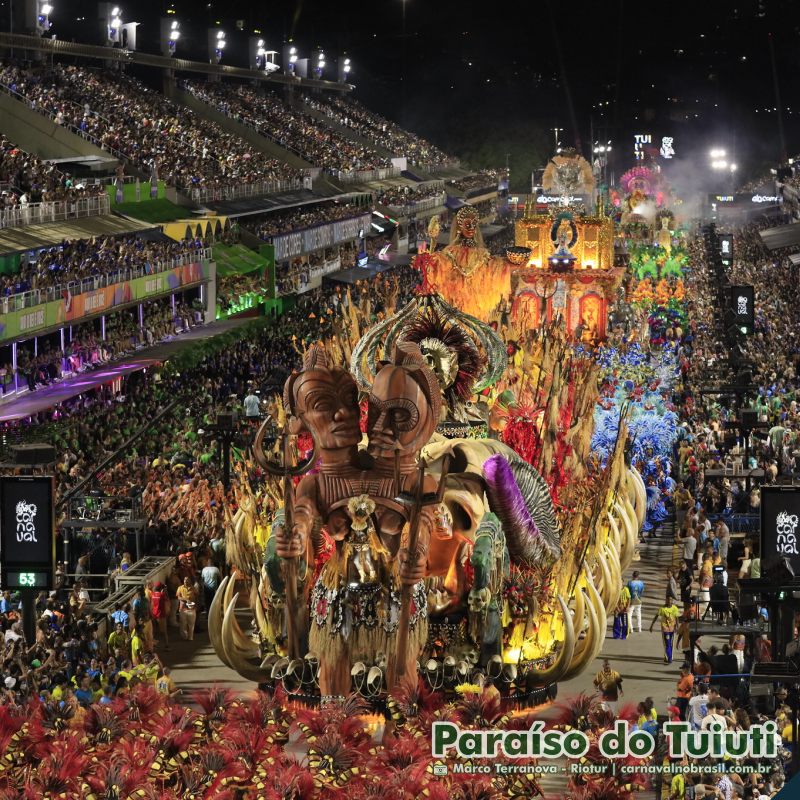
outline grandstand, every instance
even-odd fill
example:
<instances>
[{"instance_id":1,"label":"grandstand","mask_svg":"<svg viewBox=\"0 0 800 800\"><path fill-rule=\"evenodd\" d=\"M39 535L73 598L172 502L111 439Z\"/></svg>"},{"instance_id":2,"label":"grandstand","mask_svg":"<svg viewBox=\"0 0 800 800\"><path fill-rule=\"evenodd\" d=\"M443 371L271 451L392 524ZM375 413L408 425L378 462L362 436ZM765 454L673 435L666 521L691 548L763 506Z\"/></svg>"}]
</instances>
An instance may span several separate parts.
<instances>
[{"instance_id":1,"label":"grandstand","mask_svg":"<svg viewBox=\"0 0 800 800\"><path fill-rule=\"evenodd\" d=\"M427 218L475 199L491 212L497 193L497 175L475 173L422 138L369 111L336 85L317 81L315 92L288 93L283 82L260 88L237 82L207 82L162 74L164 93L151 88L160 67L110 70L96 62L100 48L91 48L86 58L0 65L0 360L0 403L70 381L72 376L131 359L131 355L218 320L279 313L338 273L356 280L358 269L385 270L387 254L405 254L425 232Z\"/></svg>"}]
</instances>

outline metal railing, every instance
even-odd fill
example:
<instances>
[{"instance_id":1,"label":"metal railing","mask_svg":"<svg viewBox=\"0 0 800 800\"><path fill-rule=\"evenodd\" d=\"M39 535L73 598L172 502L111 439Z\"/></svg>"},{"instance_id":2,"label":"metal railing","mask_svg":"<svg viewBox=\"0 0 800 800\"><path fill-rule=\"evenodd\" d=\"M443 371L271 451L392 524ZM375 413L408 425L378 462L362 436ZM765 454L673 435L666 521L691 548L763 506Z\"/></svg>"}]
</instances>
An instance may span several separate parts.
<instances>
[{"instance_id":1,"label":"metal railing","mask_svg":"<svg viewBox=\"0 0 800 800\"><path fill-rule=\"evenodd\" d=\"M44 289L35 289L0 298L0 312L7 313L33 307L45 303L63 298L67 294L74 296L144 276L157 274L184 265L212 260L212 248L201 248L184 257L155 262L137 267L128 268L85 278L79 281L73 281Z\"/></svg>"},{"instance_id":2,"label":"metal railing","mask_svg":"<svg viewBox=\"0 0 800 800\"><path fill-rule=\"evenodd\" d=\"M0 210L0 229L28 226L35 224L64 221L70 219L82 218L110 213L110 201L106 192L95 196L62 201L48 201L10 208Z\"/></svg>"},{"instance_id":3,"label":"metal railing","mask_svg":"<svg viewBox=\"0 0 800 800\"><path fill-rule=\"evenodd\" d=\"M385 207L399 214L415 213L435 208L444 205L446 198L446 193L442 192L441 194L400 205L392 203L387 203Z\"/></svg>"},{"instance_id":4,"label":"metal railing","mask_svg":"<svg viewBox=\"0 0 800 800\"><path fill-rule=\"evenodd\" d=\"M200 187L191 189L191 198L197 203L232 200L262 196L302 188L303 184L302 180L286 180L282 181L264 181L225 187Z\"/></svg>"},{"instance_id":5,"label":"metal railing","mask_svg":"<svg viewBox=\"0 0 800 800\"><path fill-rule=\"evenodd\" d=\"M141 496L106 496L86 495L71 498L67 505L67 518L71 520L78 520L90 522L108 521L111 525L115 522L130 522L141 518Z\"/></svg>"}]
</instances>

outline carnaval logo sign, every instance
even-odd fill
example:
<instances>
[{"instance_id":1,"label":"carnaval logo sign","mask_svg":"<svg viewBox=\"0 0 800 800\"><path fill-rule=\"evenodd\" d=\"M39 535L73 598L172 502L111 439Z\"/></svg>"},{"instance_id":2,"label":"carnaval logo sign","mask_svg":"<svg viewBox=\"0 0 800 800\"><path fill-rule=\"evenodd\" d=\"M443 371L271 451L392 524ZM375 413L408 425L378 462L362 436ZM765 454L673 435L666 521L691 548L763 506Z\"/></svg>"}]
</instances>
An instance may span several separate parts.
<instances>
[{"instance_id":1,"label":"carnaval logo sign","mask_svg":"<svg viewBox=\"0 0 800 800\"><path fill-rule=\"evenodd\" d=\"M747 304L748 298L745 296L737 296L737 313L740 315L747 315Z\"/></svg>"},{"instance_id":2,"label":"carnaval logo sign","mask_svg":"<svg viewBox=\"0 0 800 800\"><path fill-rule=\"evenodd\" d=\"M20 500L16 505L16 537L18 542L38 542L36 535L35 523L34 522L37 512L37 506L24 500Z\"/></svg>"},{"instance_id":3,"label":"carnaval logo sign","mask_svg":"<svg viewBox=\"0 0 800 800\"><path fill-rule=\"evenodd\" d=\"M798 522L798 516L795 514L789 514L785 511L778 514L776 522L776 530L777 534L776 545L777 552L784 555L798 555L796 533Z\"/></svg>"}]
</instances>

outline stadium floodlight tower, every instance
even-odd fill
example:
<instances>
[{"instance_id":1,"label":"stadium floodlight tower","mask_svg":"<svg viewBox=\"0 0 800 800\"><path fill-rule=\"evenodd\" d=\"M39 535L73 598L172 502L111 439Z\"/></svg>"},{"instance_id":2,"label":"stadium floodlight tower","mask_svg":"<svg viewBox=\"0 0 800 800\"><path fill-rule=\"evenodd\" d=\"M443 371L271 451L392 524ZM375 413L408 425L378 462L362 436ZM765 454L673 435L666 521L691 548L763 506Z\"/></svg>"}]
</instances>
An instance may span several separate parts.
<instances>
[{"instance_id":1,"label":"stadium floodlight tower","mask_svg":"<svg viewBox=\"0 0 800 800\"><path fill-rule=\"evenodd\" d=\"M261 36L251 36L249 39L249 64L251 69L268 73L271 73L279 69L277 62L276 64L277 51L267 49L265 41Z\"/></svg>"},{"instance_id":2,"label":"stadium floodlight tower","mask_svg":"<svg viewBox=\"0 0 800 800\"><path fill-rule=\"evenodd\" d=\"M124 24L122 7L116 3L102 2L98 4L99 17L101 25L103 40L103 45L111 47L123 47L123 32Z\"/></svg>"},{"instance_id":3,"label":"stadium floodlight tower","mask_svg":"<svg viewBox=\"0 0 800 800\"><path fill-rule=\"evenodd\" d=\"M172 16L161 17L161 51L164 56L170 57L174 57L178 41L179 41L181 34L179 21Z\"/></svg>"},{"instance_id":4,"label":"stadium floodlight tower","mask_svg":"<svg viewBox=\"0 0 800 800\"><path fill-rule=\"evenodd\" d=\"M226 46L226 35L224 31L218 28L209 28L208 34L209 63L218 64L221 62L224 50Z\"/></svg>"},{"instance_id":5,"label":"stadium floodlight tower","mask_svg":"<svg viewBox=\"0 0 800 800\"><path fill-rule=\"evenodd\" d=\"M26 27L29 31L33 31L37 36L43 36L49 32L51 27L50 15L53 11L53 4L47 0L26 0L25 8L26 16Z\"/></svg>"},{"instance_id":6,"label":"stadium floodlight tower","mask_svg":"<svg viewBox=\"0 0 800 800\"><path fill-rule=\"evenodd\" d=\"M326 64L326 58L323 50L319 50L315 51L312 59L313 73L314 78L321 80L323 79L324 71Z\"/></svg>"},{"instance_id":7,"label":"stadium floodlight tower","mask_svg":"<svg viewBox=\"0 0 800 800\"><path fill-rule=\"evenodd\" d=\"M291 41L283 45L282 60L284 73L288 75L295 75L297 62L299 57L297 48Z\"/></svg>"},{"instance_id":8,"label":"stadium floodlight tower","mask_svg":"<svg viewBox=\"0 0 800 800\"><path fill-rule=\"evenodd\" d=\"M351 58L343 56L338 59L338 83L349 83L352 67Z\"/></svg>"}]
</instances>

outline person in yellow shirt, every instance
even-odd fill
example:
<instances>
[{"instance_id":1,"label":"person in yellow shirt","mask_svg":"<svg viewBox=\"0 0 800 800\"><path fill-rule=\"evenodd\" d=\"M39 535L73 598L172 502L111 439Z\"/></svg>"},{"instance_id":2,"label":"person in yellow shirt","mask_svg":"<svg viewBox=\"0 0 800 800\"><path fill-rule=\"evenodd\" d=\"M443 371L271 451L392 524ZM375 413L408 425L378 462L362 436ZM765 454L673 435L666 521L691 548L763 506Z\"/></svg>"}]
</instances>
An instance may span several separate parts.
<instances>
[{"instance_id":1,"label":"person in yellow shirt","mask_svg":"<svg viewBox=\"0 0 800 800\"><path fill-rule=\"evenodd\" d=\"M631 594L628 586L623 586L621 590L619 599L616 607L613 625L613 638L618 639L626 639L628 634L628 611L631 601Z\"/></svg>"},{"instance_id":2,"label":"person in yellow shirt","mask_svg":"<svg viewBox=\"0 0 800 800\"><path fill-rule=\"evenodd\" d=\"M169 667L163 667L161 676L156 679L156 689L158 693L165 696L170 699L173 699L180 691L170 676L171 671Z\"/></svg>"},{"instance_id":3,"label":"person in yellow shirt","mask_svg":"<svg viewBox=\"0 0 800 800\"><path fill-rule=\"evenodd\" d=\"M673 655L673 638L681 612L670 597L667 597L664 604L659 610L650 624L649 630L652 631L654 625L657 619L660 623L665 655L663 660L667 664L671 664Z\"/></svg>"},{"instance_id":4,"label":"person in yellow shirt","mask_svg":"<svg viewBox=\"0 0 800 800\"><path fill-rule=\"evenodd\" d=\"M197 613L197 606L198 594L188 575L176 591L176 596L179 602L179 626L181 635L183 639L193 640L194 630Z\"/></svg>"},{"instance_id":5,"label":"person in yellow shirt","mask_svg":"<svg viewBox=\"0 0 800 800\"><path fill-rule=\"evenodd\" d=\"M130 645L131 658L133 665L137 667L143 663L144 649L144 643L140 633L139 626L134 624L131 629L129 645Z\"/></svg>"}]
</instances>

